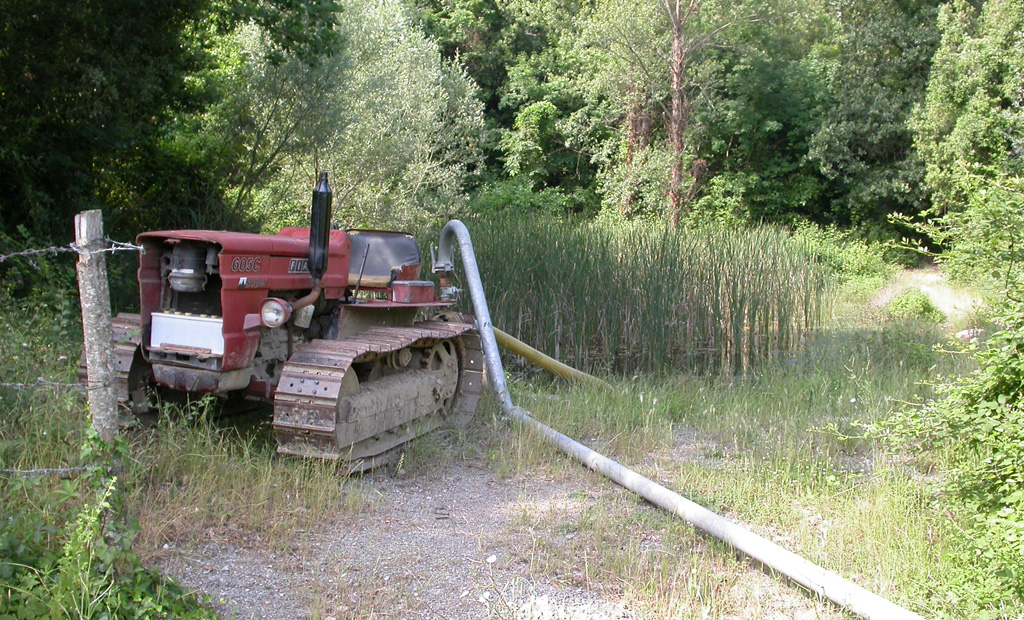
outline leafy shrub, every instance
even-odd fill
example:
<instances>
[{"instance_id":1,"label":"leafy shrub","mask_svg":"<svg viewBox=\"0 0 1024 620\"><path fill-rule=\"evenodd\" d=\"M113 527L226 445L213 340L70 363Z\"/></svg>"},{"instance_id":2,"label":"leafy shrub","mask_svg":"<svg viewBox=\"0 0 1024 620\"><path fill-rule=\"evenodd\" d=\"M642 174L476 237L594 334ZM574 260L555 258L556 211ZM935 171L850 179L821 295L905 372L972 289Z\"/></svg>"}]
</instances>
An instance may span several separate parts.
<instances>
[{"instance_id":1,"label":"leafy shrub","mask_svg":"<svg viewBox=\"0 0 1024 620\"><path fill-rule=\"evenodd\" d=\"M109 465L87 470L82 476L49 489L38 480L16 478L0 490L5 495L12 491L31 496L45 510L21 510L0 515L0 615L0 620L17 619L26 620L61 617L91 619L130 618L217 618L213 612L201 606L181 588L142 565L132 549L132 541L139 528L135 519L124 519L123 492L109 472ZM92 431L82 453L83 460L110 463L128 456L126 442L118 438L112 451Z\"/></svg>"},{"instance_id":2,"label":"leafy shrub","mask_svg":"<svg viewBox=\"0 0 1024 620\"><path fill-rule=\"evenodd\" d=\"M18 257L0 263L0 291L16 299L22 299L33 293L52 294L56 291L74 290L76 286L76 279L73 254L69 252L63 253L51 252ZM37 250L52 245L45 240L32 236L24 226L18 226L14 237L0 231L0 254L13 253L28 250Z\"/></svg>"},{"instance_id":3,"label":"leafy shrub","mask_svg":"<svg viewBox=\"0 0 1024 620\"><path fill-rule=\"evenodd\" d=\"M883 258L885 248L883 244L876 242L868 242L854 237L850 232L842 231L833 226L825 228L806 222L799 222L796 226L794 236L806 243L812 250L820 263L830 270L841 283L856 280L870 281L877 286L892 276L896 268L887 263Z\"/></svg>"},{"instance_id":4,"label":"leafy shrub","mask_svg":"<svg viewBox=\"0 0 1024 620\"><path fill-rule=\"evenodd\" d=\"M756 175L747 173L735 173L727 172L716 176L708 182L704 195L699 198L691 211L690 218L695 218L704 221L714 221L729 225L738 225L751 220L749 204L745 198L757 181Z\"/></svg>"},{"instance_id":5,"label":"leafy shrub","mask_svg":"<svg viewBox=\"0 0 1024 620\"><path fill-rule=\"evenodd\" d=\"M671 173L671 155L667 150L647 148L635 153L632 166L612 166L599 174L599 183L601 195L601 215L614 221L618 220L627 221L633 220L656 222L664 220L666 194ZM609 152L605 157L613 157Z\"/></svg>"},{"instance_id":6,"label":"leafy shrub","mask_svg":"<svg viewBox=\"0 0 1024 620\"><path fill-rule=\"evenodd\" d=\"M944 320L944 315L924 292L918 289L909 289L896 296L886 307L888 313L891 318L899 320L918 320L937 323Z\"/></svg>"},{"instance_id":7,"label":"leafy shrub","mask_svg":"<svg viewBox=\"0 0 1024 620\"><path fill-rule=\"evenodd\" d=\"M469 212L480 214L520 214L526 217L548 217L557 218L569 216L583 216L592 215L598 202L597 195L590 189L578 187L574 188L546 187L536 189L532 181L524 174L513 178L490 181L482 185L470 200Z\"/></svg>"},{"instance_id":8,"label":"leafy shrub","mask_svg":"<svg viewBox=\"0 0 1024 620\"><path fill-rule=\"evenodd\" d=\"M899 444L923 451L946 450L951 456L951 470L946 490L948 499L969 517L962 548L964 572L960 581L971 597L983 604L997 604L1001 600L1024 596L1024 469L1024 309L1024 304L1018 303L997 321L1005 327L982 345L971 345L967 350L976 357L980 367L974 372L938 388L945 396L922 407L902 409L885 427Z\"/></svg>"},{"instance_id":9,"label":"leafy shrub","mask_svg":"<svg viewBox=\"0 0 1024 620\"><path fill-rule=\"evenodd\" d=\"M996 181L984 178L983 174L993 174L984 167L975 166L964 172L959 184L960 190L968 193L962 209L952 210L941 217L920 222L902 214L894 214L893 219L921 236L933 240L932 248L917 244L919 253L932 254L936 246L942 248L941 260L950 279L994 292L1021 288L1024 284L1024 273L1020 267L1024 262L1024 250L1019 242L1024 230L1024 183L1019 177L1007 178Z\"/></svg>"},{"instance_id":10,"label":"leafy shrub","mask_svg":"<svg viewBox=\"0 0 1024 620\"><path fill-rule=\"evenodd\" d=\"M570 199L560 189L546 188L534 192L528 179L521 177L493 182L483 187L472 200L470 209L474 212L487 214L496 213L543 214L558 216L569 212L572 207Z\"/></svg>"}]
</instances>

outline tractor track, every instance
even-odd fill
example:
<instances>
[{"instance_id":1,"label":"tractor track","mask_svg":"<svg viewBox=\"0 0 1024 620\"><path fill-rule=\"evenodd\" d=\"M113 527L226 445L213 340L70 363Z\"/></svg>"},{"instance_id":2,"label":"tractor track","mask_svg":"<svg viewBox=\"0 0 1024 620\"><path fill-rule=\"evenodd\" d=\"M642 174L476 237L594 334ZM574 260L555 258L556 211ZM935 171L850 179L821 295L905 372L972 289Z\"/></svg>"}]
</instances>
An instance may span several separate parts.
<instances>
[{"instance_id":1,"label":"tractor track","mask_svg":"<svg viewBox=\"0 0 1024 620\"><path fill-rule=\"evenodd\" d=\"M297 347L283 368L274 399L274 431L281 453L349 461L363 469L379 464L373 460L391 449L448 422L456 427L465 424L475 411L482 387L483 358L479 336L474 333L470 324L439 321L423 321L407 327L376 327L344 340L316 340ZM401 372L402 361L393 362L399 372L384 378L371 379L360 386L352 371L354 364L392 360L407 350L417 350L424 369ZM432 401L426 414L416 406L405 406L395 399L418 390L422 401ZM433 379L433 398L422 396L424 382L432 381L429 372L438 373ZM425 366L439 357L444 359L436 370ZM449 374L455 374L453 385L449 385ZM450 366L448 376L442 366Z\"/></svg>"}]
</instances>

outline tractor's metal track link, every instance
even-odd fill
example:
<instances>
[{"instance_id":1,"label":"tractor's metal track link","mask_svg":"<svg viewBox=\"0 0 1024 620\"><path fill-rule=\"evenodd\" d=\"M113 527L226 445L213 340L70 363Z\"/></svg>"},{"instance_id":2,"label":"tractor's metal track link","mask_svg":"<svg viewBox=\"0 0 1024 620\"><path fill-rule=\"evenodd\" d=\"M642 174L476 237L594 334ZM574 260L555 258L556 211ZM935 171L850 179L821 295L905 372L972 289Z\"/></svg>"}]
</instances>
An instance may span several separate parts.
<instances>
[{"instance_id":1,"label":"tractor's metal track link","mask_svg":"<svg viewBox=\"0 0 1024 620\"><path fill-rule=\"evenodd\" d=\"M273 425L279 453L350 461L356 470L374 466L374 459L390 449L443 424L462 425L473 416L482 389L483 357L479 337L469 324L439 321L423 321L407 327L374 327L344 340L315 340L297 347L283 368L275 396ZM436 371L411 365L379 378L357 379L351 365L399 355L406 348L428 351L439 350L447 367ZM426 360L425 352L416 359Z\"/></svg>"},{"instance_id":2,"label":"tractor's metal track link","mask_svg":"<svg viewBox=\"0 0 1024 620\"><path fill-rule=\"evenodd\" d=\"M141 315L129 313L121 313L111 319L115 378L115 392L118 402L126 405L129 400L129 376L135 356L138 351L142 336ZM77 375L79 383L88 388L88 374L85 354L83 350Z\"/></svg>"}]
</instances>

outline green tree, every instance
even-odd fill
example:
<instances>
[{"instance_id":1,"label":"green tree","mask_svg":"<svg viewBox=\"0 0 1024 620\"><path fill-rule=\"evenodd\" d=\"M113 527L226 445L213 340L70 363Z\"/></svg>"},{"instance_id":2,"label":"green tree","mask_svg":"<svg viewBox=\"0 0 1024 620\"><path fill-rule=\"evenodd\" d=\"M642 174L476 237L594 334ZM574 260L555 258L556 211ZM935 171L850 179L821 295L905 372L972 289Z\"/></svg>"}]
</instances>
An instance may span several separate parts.
<instances>
[{"instance_id":1,"label":"green tree","mask_svg":"<svg viewBox=\"0 0 1024 620\"><path fill-rule=\"evenodd\" d=\"M938 43L938 31L935 24L938 2L934 0L889 0L867 3L846 0L829 6L837 32L834 43L817 46L807 62L826 88L817 107L808 155L818 166L830 185L831 205L823 214L828 221L844 225L881 225L894 210L916 212L926 207L926 192L923 187L924 167L915 149L909 122L913 109L923 101L931 58Z\"/></svg>"},{"instance_id":2,"label":"green tree","mask_svg":"<svg viewBox=\"0 0 1024 620\"><path fill-rule=\"evenodd\" d=\"M501 0L429 0L424 3L409 3L416 11L417 17L425 33L436 41L445 57L450 61L457 58L480 89L479 96L490 113L498 110L501 90L506 78L506 65L510 56L515 56L510 44L516 37L511 20Z\"/></svg>"},{"instance_id":3,"label":"green tree","mask_svg":"<svg viewBox=\"0 0 1024 620\"><path fill-rule=\"evenodd\" d=\"M724 33L719 44L707 54L708 71L714 78L708 104L700 108L696 124L704 129L698 156L708 163L705 186L692 207L694 218L738 222L757 221L790 222L801 218L819 219L830 198L825 180L807 155L809 142L816 128L814 114L824 93L822 80L808 58L823 41L829 41L832 23L824 2L778 2L760 7L758 18L741 23Z\"/></svg>"},{"instance_id":4,"label":"green tree","mask_svg":"<svg viewBox=\"0 0 1024 620\"><path fill-rule=\"evenodd\" d=\"M941 450L952 463L946 499L967 516L961 546L963 597L981 609L977 617L999 617L1006 600L1020 600L1024 587L1021 563L1024 519L1024 432L1021 400L1024 381L1024 324L1021 238L1024 234L1024 45L1024 6L1013 0L987 0L976 4L955 0L939 9L939 26L942 36L929 76L926 98L915 117L916 143L927 166L926 181L932 192L933 205L918 218L899 217L940 244L951 272L979 284L995 285L1004 294L996 296L992 322L999 327L985 343L967 349L977 360L979 370L943 385L944 397L917 410L904 411L894 418L895 428L906 441Z\"/></svg>"},{"instance_id":5,"label":"green tree","mask_svg":"<svg viewBox=\"0 0 1024 620\"><path fill-rule=\"evenodd\" d=\"M941 8L938 24L942 32L941 44L935 54L927 89L927 97L916 118L916 144L926 164L928 186L932 190L933 214L964 211L977 184L972 177L979 175L994 182L1024 173L1024 70L1024 5L1013 0L988 0L976 6L963 0L955 0Z\"/></svg>"},{"instance_id":6,"label":"green tree","mask_svg":"<svg viewBox=\"0 0 1024 620\"><path fill-rule=\"evenodd\" d=\"M538 203L537 196L526 196L537 191L554 210L586 211L595 205L594 175L589 148L594 127L589 121L585 98L571 77L578 72L579 64L561 40L576 28L576 19L584 3L579 0L434 0L417 5L416 11L422 30L437 42L445 58L466 68L467 73L479 86L479 96L483 102L487 129L483 142L485 161L475 178L480 196L476 206L487 209Z\"/></svg>"},{"instance_id":7,"label":"green tree","mask_svg":"<svg viewBox=\"0 0 1024 620\"><path fill-rule=\"evenodd\" d=\"M181 47L179 35L188 23L203 16L204 4L177 0L131 2L39 0L23 1L2 0L0 10L5 18L0 30L0 180L0 226L9 231L17 224L26 224L40 238L70 235L69 214L98 205L98 186L111 169L125 167L159 140L159 125L168 109L185 105L190 96L182 78L201 63L193 49Z\"/></svg>"},{"instance_id":8,"label":"green tree","mask_svg":"<svg viewBox=\"0 0 1024 620\"><path fill-rule=\"evenodd\" d=\"M1024 216L1021 211L1021 181L1024 171L1024 49L1024 6L1007 0L989 0L977 7L958 0L941 8L939 23L943 35L929 77L926 100L915 116L916 143L927 168L926 183L931 191L932 205L916 221L908 215L901 220L929 236L942 249L953 274L1014 291L1014 297L1021 294L1019 238L1024 234Z\"/></svg>"},{"instance_id":9,"label":"green tree","mask_svg":"<svg viewBox=\"0 0 1024 620\"><path fill-rule=\"evenodd\" d=\"M696 218L740 222L757 221L788 222L802 218L822 220L821 214L828 209L827 182L807 156L809 142L816 128L813 113L821 92L820 84L799 55L789 56L772 47L748 46L744 49L724 49L719 52L719 85L714 102L701 113L699 123L707 129L699 156L708 163L706 187L691 207Z\"/></svg>"},{"instance_id":10,"label":"green tree","mask_svg":"<svg viewBox=\"0 0 1024 620\"><path fill-rule=\"evenodd\" d=\"M579 37L590 66L586 72L597 90L604 92L618 114L609 121L618 127L621 135L615 148L606 149L604 175L605 209L628 217L633 214L660 213L674 226L687 219L707 189L724 197L739 179L753 179L732 158L736 153L728 148L713 149L736 141L723 133L721 107L731 107L729 87L741 85L729 78L749 67L763 68L766 64L747 57L758 54L757 42L752 39L756 24L772 23L782 10L778 3L765 6L738 2L653 0L639 4L610 0L595 4ZM775 93L767 90L757 95L748 90L739 95L771 102ZM715 176L731 168L738 172L724 183L714 181ZM781 127L780 123L764 123L771 127ZM741 130L738 123L732 122L732 129Z\"/></svg>"},{"instance_id":11,"label":"green tree","mask_svg":"<svg viewBox=\"0 0 1024 620\"><path fill-rule=\"evenodd\" d=\"M666 54L671 45L660 2L653 0L639 3L607 0L596 4L583 14L582 26L574 41L578 56L584 65L578 70L580 86L605 104L592 104L592 108L599 113L594 120L617 129L596 152L598 161L603 169L601 174L604 209L624 217L664 213L664 197L668 188L670 161L653 145L664 139L664 117L668 112L665 102L669 87Z\"/></svg>"},{"instance_id":12,"label":"green tree","mask_svg":"<svg viewBox=\"0 0 1024 620\"><path fill-rule=\"evenodd\" d=\"M251 22L238 28L228 36L220 37L215 52L220 70L216 79L218 89L224 94L203 118L204 125L211 142L227 145L241 156L228 153L219 169L223 170L226 180L224 189L231 213L246 213L257 201L265 201L274 188L273 181L290 159L312 156L315 162L320 151L335 139L349 119L338 96L338 76L344 73L348 60L348 53L327 54L307 62L296 54L278 53L268 30ZM303 193L285 198L294 199Z\"/></svg>"},{"instance_id":13,"label":"green tree","mask_svg":"<svg viewBox=\"0 0 1024 620\"><path fill-rule=\"evenodd\" d=\"M418 31L400 0L387 0L369 5L355 0L346 0L338 29L346 42L343 57L309 66L296 59L282 64L261 61L268 36L259 30L240 32L243 63L239 81L253 85L244 98L233 100L241 107L235 115L256 131L247 132L252 160L242 171L256 170L262 178L238 188L240 202L270 231L284 225L302 225L306 220L308 194L318 171L328 171L335 196L336 220L345 225L417 228L427 222L460 213L466 202L464 183L467 172L479 164L483 116L475 85L460 68L443 59L437 45Z\"/></svg>"},{"instance_id":14,"label":"green tree","mask_svg":"<svg viewBox=\"0 0 1024 620\"><path fill-rule=\"evenodd\" d=\"M225 162L241 156L234 144L213 144L204 132L206 111L225 93L219 91L214 60L209 52L213 40L244 23L255 22L274 34L268 50L273 58L293 53L309 60L336 45L336 6L332 0L269 0L262 2L224 3L215 1L155 0L128 2L117 0L29 0L22 2L0 0L4 23L0 28L0 189L0 229L10 231L18 224L26 224L36 239L66 239L71 235L70 214L96 206L108 209L111 234L128 235L154 225L189 225L214 213L224 216Z\"/></svg>"}]
</instances>

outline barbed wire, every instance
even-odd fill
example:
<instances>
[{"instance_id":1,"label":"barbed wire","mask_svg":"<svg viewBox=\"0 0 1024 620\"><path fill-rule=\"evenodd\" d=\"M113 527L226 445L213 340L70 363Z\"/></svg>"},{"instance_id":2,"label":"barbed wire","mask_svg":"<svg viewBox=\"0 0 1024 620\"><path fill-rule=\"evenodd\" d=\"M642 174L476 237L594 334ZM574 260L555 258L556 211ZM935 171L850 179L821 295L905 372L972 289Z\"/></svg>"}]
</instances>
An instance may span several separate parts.
<instances>
[{"instance_id":1,"label":"barbed wire","mask_svg":"<svg viewBox=\"0 0 1024 620\"><path fill-rule=\"evenodd\" d=\"M121 242L107 237L103 240L109 246L92 250L84 250L72 242L64 246L53 246L48 248L28 249L0 256L0 263L12 258L18 257L29 258L29 263L35 266L32 257L48 254L70 253L87 254L111 253L123 251L143 251L143 247L127 242ZM44 387L49 388L61 388L88 391L105 388L113 385L114 381L87 385L83 385L79 383L66 383L50 381L41 377L30 383L8 382L0 382L0 388L5 388L25 390Z\"/></svg>"},{"instance_id":2,"label":"barbed wire","mask_svg":"<svg viewBox=\"0 0 1024 620\"><path fill-rule=\"evenodd\" d=\"M48 254L55 255L62 253L92 254L122 252L123 251L143 251L142 246L136 245L129 242L121 242L108 238L103 239L108 245L107 247L91 250L81 248L73 242L63 246L54 246L46 248L34 249L28 249L17 252L6 254L0 254L0 264L9 259L19 257L34 257Z\"/></svg>"},{"instance_id":3,"label":"barbed wire","mask_svg":"<svg viewBox=\"0 0 1024 620\"><path fill-rule=\"evenodd\" d=\"M111 382L98 383L94 385L84 385L80 383L66 383L49 381L40 377L34 382L30 383L0 382L0 388L23 389L31 389L43 387L58 388L66 388L77 389L87 391L105 388L115 384Z\"/></svg>"},{"instance_id":4,"label":"barbed wire","mask_svg":"<svg viewBox=\"0 0 1024 620\"><path fill-rule=\"evenodd\" d=\"M80 248L74 243L69 244L69 248L80 254L96 254L106 252L112 253L122 251L141 251L145 250L142 246L133 244L129 242L121 242L107 237L103 240L110 245L109 247L92 250L87 250Z\"/></svg>"},{"instance_id":5,"label":"barbed wire","mask_svg":"<svg viewBox=\"0 0 1024 620\"><path fill-rule=\"evenodd\" d=\"M69 246L56 246L54 247L39 249L29 249L4 255L0 255L0 263L12 258L21 257L33 257L48 254L56 255L60 253L73 251Z\"/></svg>"},{"instance_id":6,"label":"barbed wire","mask_svg":"<svg viewBox=\"0 0 1024 620\"><path fill-rule=\"evenodd\" d=\"M99 465L91 465L87 466L56 468L42 468L25 470L9 469L0 469L0 475L9 475L22 477L50 475L66 475L76 473L105 470L110 473L119 473L124 471L125 467L122 465L116 465L112 467L107 467Z\"/></svg>"},{"instance_id":7,"label":"barbed wire","mask_svg":"<svg viewBox=\"0 0 1024 620\"><path fill-rule=\"evenodd\" d=\"M93 465L88 467L73 467L63 468L41 469L22 470L6 469L0 469L0 474L5 475L9 475L25 477L30 476L55 475L65 475L73 473L79 473L99 469Z\"/></svg>"}]
</instances>

